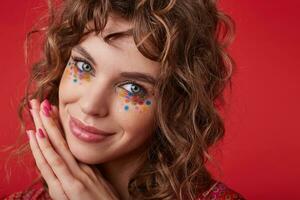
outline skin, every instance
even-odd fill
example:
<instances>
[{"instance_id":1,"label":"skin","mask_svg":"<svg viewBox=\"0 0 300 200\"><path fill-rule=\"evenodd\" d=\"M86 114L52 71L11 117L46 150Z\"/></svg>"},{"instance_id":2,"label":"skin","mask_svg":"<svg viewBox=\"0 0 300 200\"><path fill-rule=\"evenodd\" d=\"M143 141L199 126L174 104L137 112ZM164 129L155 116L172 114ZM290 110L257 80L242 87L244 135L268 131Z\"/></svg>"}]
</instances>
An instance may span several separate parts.
<instances>
[{"instance_id":1,"label":"skin","mask_svg":"<svg viewBox=\"0 0 300 200\"><path fill-rule=\"evenodd\" d=\"M118 32L124 32L131 28L131 23L116 16L110 16L106 27L100 35L90 34L81 40L79 44L72 50L69 62L66 67L59 86L59 109L52 105L47 111L47 101L41 104L35 100L31 100L32 108L31 112L36 126L36 133L41 128L47 137L39 137L40 134L33 135L33 131L28 131L33 154L37 162L42 174L49 186L49 190L56 190L59 195L51 198L61 199L129 199L127 188L130 176L145 158L143 154L153 132L154 126L154 112L156 105L153 89L153 83L132 77L126 77L121 74L125 72L136 72L148 75L155 79L159 72L159 64L144 57L138 50L131 35L113 38L108 41L103 40L109 35ZM102 141L93 143L81 141L72 134L69 125L70 115L85 124L113 134ZM68 185L74 181L83 187L82 192L78 193ZM90 59L78 50L78 46L85 49L90 55ZM98 166L98 172L93 171L87 164ZM85 70L84 75L79 75L78 67ZM78 57L87 61L91 64L76 60ZM58 118L60 119L62 130L58 127ZM127 83L132 80L136 83Z\"/></svg>"}]
</instances>

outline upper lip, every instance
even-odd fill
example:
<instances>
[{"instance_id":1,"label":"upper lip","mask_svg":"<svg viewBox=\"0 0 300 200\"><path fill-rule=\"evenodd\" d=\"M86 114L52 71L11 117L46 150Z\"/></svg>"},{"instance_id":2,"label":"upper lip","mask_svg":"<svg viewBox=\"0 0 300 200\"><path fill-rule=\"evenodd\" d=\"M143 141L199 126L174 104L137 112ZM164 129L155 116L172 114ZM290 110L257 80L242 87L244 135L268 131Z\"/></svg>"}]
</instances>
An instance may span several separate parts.
<instances>
[{"instance_id":1,"label":"upper lip","mask_svg":"<svg viewBox=\"0 0 300 200\"><path fill-rule=\"evenodd\" d=\"M94 133L92 134L107 135L112 135L113 133L106 132L102 130L95 128L95 127L83 124L81 121L71 116L70 117L71 119L75 124L77 126L81 129L87 132Z\"/></svg>"}]
</instances>

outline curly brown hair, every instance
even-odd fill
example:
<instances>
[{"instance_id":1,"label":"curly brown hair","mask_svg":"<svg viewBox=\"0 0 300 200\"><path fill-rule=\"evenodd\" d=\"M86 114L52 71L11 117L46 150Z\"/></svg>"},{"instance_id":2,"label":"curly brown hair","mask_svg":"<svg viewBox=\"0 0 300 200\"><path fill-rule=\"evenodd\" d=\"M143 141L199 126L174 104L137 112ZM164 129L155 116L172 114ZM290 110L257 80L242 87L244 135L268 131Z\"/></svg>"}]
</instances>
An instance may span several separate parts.
<instances>
[{"instance_id":1,"label":"curly brown hair","mask_svg":"<svg viewBox=\"0 0 300 200\"><path fill-rule=\"evenodd\" d=\"M157 125L147 152L148 158L131 179L128 185L129 193L133 199L194 199L210 188L214 181L205 165L207 161L212 159L209 153L209 148L223 138L225 130L223 120L219 112L219 107L225 104L223 92L226 86L231 84L231 79L235 64L226 50L234 32L234 23L230 17L218 9L216 0L127 0L66 0L56 6L49 0L50 11L47 20L47 26L34 29L28 35L28 39L36 32L44 34L43 57L39 62L33 65L26 93L20 104L19 111L23 133L25 128L24 111L28 106L29 99L36 98L40 100L47 98L53 105L58 105L58 89L61 77L69 58L72 47L79 43L82 37L92 31L99 33L104 29L109 14L113 13L133 23L133 38L140 52L146 57L161 63L161 69L156 87L157 95L157 106L155 117ZM94 23L94 29L86 31L88 21ZM17 150L24 153L29 144L25 144Z\"/></svg>"}]
</instances>

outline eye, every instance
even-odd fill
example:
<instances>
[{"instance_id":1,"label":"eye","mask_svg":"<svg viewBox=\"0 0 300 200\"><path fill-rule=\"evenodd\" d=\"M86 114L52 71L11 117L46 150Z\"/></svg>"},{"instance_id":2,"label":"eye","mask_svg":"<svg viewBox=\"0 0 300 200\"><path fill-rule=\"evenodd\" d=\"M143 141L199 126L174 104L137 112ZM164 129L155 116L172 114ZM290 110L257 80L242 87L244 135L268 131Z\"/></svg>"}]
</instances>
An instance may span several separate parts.
<instances>
[{"instance_id":1,"label":"eye","mask_svg":"<svg viewBox=\"0 0 300 200\"><path fill-rule=\"evenodd\" d=\"M88 72L92 71L92 67L88 64L84 62L80 61L76 62L77 67L82 71Z\"/></svg>"},{"instance_id":2,"label":"eye","mask_svg":"<svg viewBox=\"0 0 300 200\"><path fill-rule=\"evenodd\" d=\"M91 73L93 71L93 67L85 60L81 58L76 57L72 57L72 61L73 60L76 67L82 72Z\"/></svg>"},{"instance_id":3,"label":"eye","mask_svg":"<svg viewBox=\"0 0 300 200\"><path fill-rule=\"evenodd\" d=\"M122 88L128 91L128 93L134 96L137 95L141 96L145 96L147 93L145 89L141 86L133 82L128 82L130 83L126 83L121 86L121 88Z\"/></svg>"}]
</instances>

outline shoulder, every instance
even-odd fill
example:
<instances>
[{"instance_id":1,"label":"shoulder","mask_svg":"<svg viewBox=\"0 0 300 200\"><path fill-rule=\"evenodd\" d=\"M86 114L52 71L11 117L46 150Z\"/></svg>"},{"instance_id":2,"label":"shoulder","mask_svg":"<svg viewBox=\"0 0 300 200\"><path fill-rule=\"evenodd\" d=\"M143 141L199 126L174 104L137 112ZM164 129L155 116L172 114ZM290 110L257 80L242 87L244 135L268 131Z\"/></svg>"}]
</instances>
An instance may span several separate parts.
<instances>
[{"instance_id":1,"label":"shoulder","mask_svg":"<svg viewBox=\"0 0 300 200\"><path fill-rule=\"evenodd\" d=\"M51 199L48 193L45 188L40 187L42 188L36 188L25 191L22 191L14 193L4 198L4 200L51 200Z\"/></svg>"},{"instance_id":2,"label":"shoulder","mask_svg":"<svg viewBox=\"0 0 300 200\"><path fill-rule=\"evenodd\" d=\"M232 189L225 185L224 183L220 182L216 182L211 188L200 196L197 200L245 200L245 198L240 194L236 192Z\"/></svg>"}]
</instances>

